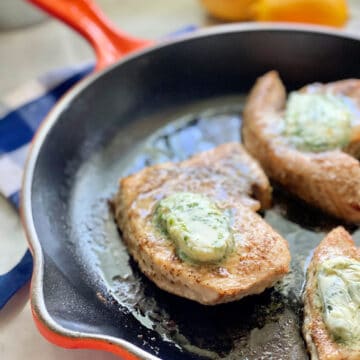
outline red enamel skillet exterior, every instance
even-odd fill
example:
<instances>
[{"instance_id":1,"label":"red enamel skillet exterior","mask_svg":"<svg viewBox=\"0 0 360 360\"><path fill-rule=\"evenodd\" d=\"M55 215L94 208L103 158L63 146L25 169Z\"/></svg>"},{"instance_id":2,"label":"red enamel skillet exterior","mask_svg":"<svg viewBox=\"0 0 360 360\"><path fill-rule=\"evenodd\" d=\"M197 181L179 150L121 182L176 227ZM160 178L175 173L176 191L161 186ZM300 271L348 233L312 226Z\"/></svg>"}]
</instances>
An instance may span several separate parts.
<instances>
[{"instance_id":1,"label":"red enamel skillet exterior","mask_svg":"<svg viewBox=\"0 0 360 360\"><path fill-rule=\"evenodd\" d=\"M134 333L133 338L122 337L124 324L127 315L116 317L113 305L99 303L97 296L102 288L87 278L92 273L91 260L82 255L83 245L71 252L65 248L64 242L82 240L88 233L75 234L67 229L82 226L77 217L87 211L86 204L97 186L101 188L103 180L94 176L88 181L95 186L85 193L76 194L88 179L78 171L65 176L68 170L65 163L67 159L79 159L74 166L79 169L90 164L88 153L107 150L106 138L127 124L124 140L128 147L131 142L148 135L148 127L138 127L136 131L142 133L137 136L130 124L154 113L178 108L194 99L201 100L228 94L246 92L257 76L273 68L278 69L290 86L300 86L313 81L329 81L349 77L359 77L360 42L356 38L326 29L285 25L232 25L198 32L189 36L156 46L149 41L131 38L115 29L89 0L30 0L35 4L66 22L82 34L92 43L98 58L96 70L102 70L84 80L70 91L51 112L34 138L26 169L23 187L22 216L34 261L31 296L32 311L38 330L50 341L65 348L86 348L110 351L124 359L158 359L137 337L137 325L126 331ZM158 356L172 360L193 358L164 343L157 339L160 349ZM77 213L71 206L80 195L84 202L83 211ZM183 304L175 299L175 305L182 309ZM124 145L117 145L116 151L120 153ZM93 299L93 287L97 295Z\"/></svg>"}]
</instances>

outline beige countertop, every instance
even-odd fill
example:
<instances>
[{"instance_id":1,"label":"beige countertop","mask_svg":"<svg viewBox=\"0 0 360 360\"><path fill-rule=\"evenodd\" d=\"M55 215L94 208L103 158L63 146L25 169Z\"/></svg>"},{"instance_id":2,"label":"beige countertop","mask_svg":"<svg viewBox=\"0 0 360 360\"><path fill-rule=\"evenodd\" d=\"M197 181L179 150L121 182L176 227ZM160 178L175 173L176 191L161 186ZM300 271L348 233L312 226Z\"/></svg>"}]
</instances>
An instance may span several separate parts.
<instances>
[{"instance_id":1,"label":"beige countertop","mask_svg":"<svg viewBox=\"0 0 360 360\"><path fill-rule=\"evenodd\" d=\"M53 69L76 64L93 59L93 55L88 45L80 37L63 25L51 19L47 19L37 25L12 31L0 31L0 98L4 97L23 83ZM205 15L197 0L120 0L97 0L97 2L118 27L135 36L155 39L189 24L200 26L207 26L212 25L216 22ZM37 332L31 318L30 309L28 301L28 287L24 287L0 313L0 359L12 360L23 359L66 359L70 360L115 359L115 356L99 352L82 350L74 351L58 348L46 342ZM6 271L20 259L27 247L17 214L0 195L0 274ZM344 31L360 34L360 0L355 0L349 1L351 12L351 19Z\"/></svg>"},{"instance_id":2,"label":"beige countertop","mask_svg":"<svg viewBox=\"0 0 360 360\"><path fill-rule=\"evenodd\" d=\"M33 26L12 31L0 32L0 80L0 98L24 82L55 68L76 64L94 58L91 49L83 39L61 23L55 20L48 19L43 22ZM97 0L97 3L110 19L121 29L135 36L155 39L174 31L185 25L192 24L201 26L211 22L204 13L197 0L175 0L171 1L161 0Z\"/></svg>"}]
</instances>

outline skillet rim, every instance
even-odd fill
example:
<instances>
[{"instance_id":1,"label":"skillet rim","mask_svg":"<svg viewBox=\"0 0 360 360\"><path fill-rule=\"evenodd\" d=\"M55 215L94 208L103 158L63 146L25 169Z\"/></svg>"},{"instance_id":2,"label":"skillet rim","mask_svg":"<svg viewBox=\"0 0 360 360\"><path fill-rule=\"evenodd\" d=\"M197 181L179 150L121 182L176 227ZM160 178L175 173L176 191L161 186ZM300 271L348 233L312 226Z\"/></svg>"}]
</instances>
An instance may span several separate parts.
<instances>
[{"instance_id":1,"label":"skillet rim","mask_svg":"<svg viewBox=\"0 0 360 360\"><path fill-rule=\"evenodd\" d=\"M45 118L32 140L24 171L22 187L20 214L22 223L24 227L27 240L34 259L34 267L31 282L30 298L32 315L40 333L48 340L56 345L67 348L77 348L103 350L114 353L128 360L140 359L159 360L159 358L143 350L137 346L125 340L105 335L96 335L78 331L69 330L62 326L53 319L46 308L43 293L44 259L42 248L35 228L32 207L32 186L34 178L34 172L40 152L48 134L59 118L61 114L78 95L100 77L126 62L150 53L154 50L180 43L219 34L253 31L288 32L298 32L328 35L345 39L360 41L360 35L347 31L335 30L329 27L322 26L287 23L243 23L241 24L232 24L220 25L209 28L197 30L193 33L187 34L175 39L166 39L160 43L135 52L125 56L112 65L97 73L89 75L64 94Z\"/></svg>"}]
</instances>

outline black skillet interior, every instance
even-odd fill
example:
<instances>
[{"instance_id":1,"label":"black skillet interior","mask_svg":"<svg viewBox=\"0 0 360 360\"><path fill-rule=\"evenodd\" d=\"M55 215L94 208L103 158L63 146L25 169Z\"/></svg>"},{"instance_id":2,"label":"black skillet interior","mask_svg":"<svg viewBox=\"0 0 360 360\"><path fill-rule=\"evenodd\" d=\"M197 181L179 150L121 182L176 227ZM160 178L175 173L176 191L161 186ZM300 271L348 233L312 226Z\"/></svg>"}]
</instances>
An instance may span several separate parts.
<instances>
[{"instance_id":1,"label":"black skillet interior","mask_svg":"<svg viewBox=\"0 0 360 360\"><path fill-rule=\"evenodd\" d=\"M336 223L279 191L275 192L275 209L265 214L265 218L289 240L293 255L292 272L282 286L234 303L213 307L206 307L166 293L158 289L140 273L136 265L129 259L111 215L108 200L116 190L118 177L153 162L182 157L177 151L183 151L184 157L218 142L238 139L239 115L244 95L257 77L269 70L276 69L290 89L315 81L327 82L350 77L360 77L360 42L354 39L307 31L266 29L254 31L231 28L225 31L183 41L165 46L131 59L105 73L76 96L64 109L42 145L34 171L31 202L35 226L44 254L44 270L43 289L45 305L52 318L67 329L122 338L161 358L174 360L206 358L251 359L301 359L306 357L299 330L301 323L301 291L304 261L327 230ZM159 132L145 144L138 145L157 129L180 117L184 120ZM152 146L161 147L160 155L152 150Z\"/></svg>"}]
</instances>

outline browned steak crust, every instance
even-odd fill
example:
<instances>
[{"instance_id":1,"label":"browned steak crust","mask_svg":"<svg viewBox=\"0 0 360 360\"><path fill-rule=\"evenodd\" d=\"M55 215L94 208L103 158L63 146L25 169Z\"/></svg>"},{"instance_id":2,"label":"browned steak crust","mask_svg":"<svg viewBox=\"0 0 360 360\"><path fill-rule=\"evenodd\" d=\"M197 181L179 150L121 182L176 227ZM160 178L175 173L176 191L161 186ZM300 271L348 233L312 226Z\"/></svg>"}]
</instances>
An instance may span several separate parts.
<instances>
[{"instance_id":1,"label":"browned steak crust","mask_svg":"<svg viewBox=\"0 0 360 360\"><path fill-rule=\"evenodd\" d=\"M119 191L115 198L115 217L130 253L138 263L142 271L161 288L172 293L206 304L216 304L236 300L250 294L256 294L271 286L289 271L290 255L286 241L268 225L252 210L256 210L261 206L266 207L270 205L271 191L268 180L258 165L244 150L240 144L231 143L220 146L215 149L199 154L188 160L178 163L168 163L148 167L137 173L121 180ZM210 198L222 209L229 209L234 220L232 227L236 234L236 243L234 252L219 264L207 265L191 264L178 258L173 243L164 236L156 227L152 219L154 208L159 199L176 192L185 192L202 193ZM258 201L251 198L251 195L257 196Z\"/></svg>"},{"instance_id":2,"label":"browned steak crust","mask_svg":"<svg viewBox=\"0 0 360 360\"><path fill-rule=\"evenodd\" d=\"M350 222L360 222L360 163L354 156L360 152L359 130L354 128L350 144L346 149L327 151L319 153L302 152L286 144L279 135L279 123L281 123L286 102L286 91L277 73L272 71L259 78L250 93L244 111L242 134L245 146L249 153L259 161L267 175L278 182L291 192L311 204L335 216ZM325 85L315 85L322 90L329 89L334 92L353 97L360 104L360 80L347 80ZM306 91L305 87L302 91Z\"/></svg>"},{"instance_id":3,"label":"browned steak crust","mask_svg":"<svg viewBox=\"0 0 360 360\"><path fill-rule=\"evenodd\" d=\"M353 240L343 227L338 227L329 233L316 249L307 272L307 281L304 296L304 318L303 333L312 359L329 360L360 360L360 352L348 349L344 346L334 341L334 340L328 332L325 324L323 320L322 313L316 300L317 292L317 274L319 266L324 261L337 256L342 256L357 260L360 260L360 251L356 248Z\"/></svg>"}]
</instances>

